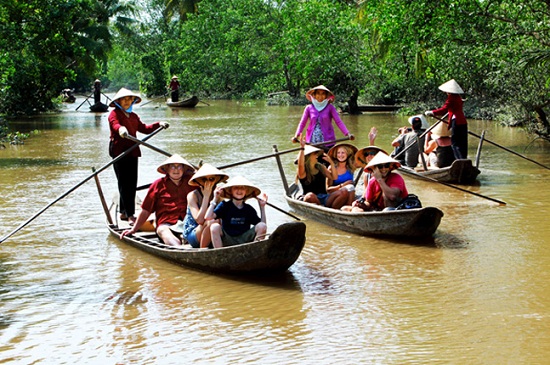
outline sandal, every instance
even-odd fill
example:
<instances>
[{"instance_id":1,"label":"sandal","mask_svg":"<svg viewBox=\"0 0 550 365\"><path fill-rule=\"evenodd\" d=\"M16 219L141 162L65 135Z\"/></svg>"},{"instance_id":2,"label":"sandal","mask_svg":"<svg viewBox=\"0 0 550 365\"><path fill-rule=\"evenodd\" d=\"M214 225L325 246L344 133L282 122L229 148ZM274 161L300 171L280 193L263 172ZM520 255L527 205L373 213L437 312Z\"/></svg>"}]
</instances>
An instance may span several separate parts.
<instances>
[{"instance_id":1,"label":"sandal","mask_svg":"<svg viewBox=\"0 0 550 365\"><path fill-rule=\"evenodd\" d=\"M127 217L128 222L130 226L133 226L134 225L136 221L136 217L134 216L129 216L131 217Z\"/></svg>"}]
</instances>

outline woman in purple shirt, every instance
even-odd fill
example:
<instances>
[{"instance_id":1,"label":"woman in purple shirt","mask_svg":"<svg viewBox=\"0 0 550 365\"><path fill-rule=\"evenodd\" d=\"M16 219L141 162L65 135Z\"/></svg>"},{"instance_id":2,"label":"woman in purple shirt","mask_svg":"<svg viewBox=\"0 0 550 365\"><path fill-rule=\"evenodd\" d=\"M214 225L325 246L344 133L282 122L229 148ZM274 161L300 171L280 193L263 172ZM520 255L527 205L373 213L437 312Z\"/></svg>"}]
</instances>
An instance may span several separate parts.
<instances>
[{"instance_id":1,"label":"woman in purple shirt","mask_svg":"<svg viewBox=\"0 0 550 365\"><path fill-rule=\"evenodd\" d=\"M309 121L306 132L306 142L309 144L315 144L327 141L332 141L336 139L334 128L332 121L334 121L342 133L351 140L354 140L354 136L350 133L341 119L336 109L332 103L335 98L333 93L322 84L311 89L306 94L306 98L313 103L305 107L304 112L292 141L295 143L299 142L299 137ZM332 143L323 146L325 152L329 150L336 143Z\"/></svg>"}]
</instances>

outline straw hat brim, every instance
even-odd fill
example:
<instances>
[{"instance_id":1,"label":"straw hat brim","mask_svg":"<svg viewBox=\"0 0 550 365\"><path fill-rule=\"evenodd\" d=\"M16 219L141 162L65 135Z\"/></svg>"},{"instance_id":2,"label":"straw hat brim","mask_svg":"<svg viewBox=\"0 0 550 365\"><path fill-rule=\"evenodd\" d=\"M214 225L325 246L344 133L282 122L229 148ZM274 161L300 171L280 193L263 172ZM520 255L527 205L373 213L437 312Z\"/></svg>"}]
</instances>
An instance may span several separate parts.
<instances>
[{"instance_id":1,"label":"straw hat brim","mask_svg":"<svg viewBox=\"0 0 550 365\"><path fill-rule=\"evenodd\" d=\"M370 152L371 151L384 152L382 153L386 154L388 153L384 150L376 146L368 146L366 147L361 149L356 152L355 157L355 163L357 167L365 167L367 164L366 157L366 153Z\"/></svg>"},{"instance_id":2,"label":"straw hat brim","mask_svg":"<svg viewBox=\"0 0 550 365\"><path fill-rule=\"evenodd\" d=\"M223 172L212 165L205 162L193 176L189 181L189 185L196 186L201 186L198 182L200 179L213 176L214 177L219 177L218 182L222 182L226 181L229 177L229 175Z\"/></svg>"},{"instance_id":3,"label":"straw hat brim","mask_svg":"<svg viewBox=\"0 0 550 365\"><path fill-rule=\"evenodd\" d=\"M382 152L378 152L372 160L367 164L366 168L367 170L372 172L373 168L377 165L383 164L390 163L390 171L394 170L400 167L401 167L401 163L386 154Z\"/></svg>"},{"instance_id":4,"label":"straw hat brim","mask_svg":"<svg viewBox=\"0 0 550 365\"><path fill-rule=\"evenodd\" d=\"M192 170L194 171L194 167L186 160L178 154L174 154L166 160L160 165L158 166L157 171L162 174L166 174L169 172L165 170L165 166L172 164L183 164L183 165L188 167Z\"/></svg>"},{"instance_id":5,"label":"straw hat brim","mask_svg":"<svg viewBox=\"0 0 550 365\"><path fill-rule=\"evenodd\" d=\"M328 95L327 98L329 101L329 103L335 100L335 96L328 88L323 85L319 85L313 88L312 88L306 92L305 96L307 100L312 101L313 97L313 93L317 90L322 90L326 91Z\"/></svg>"},{"instance_id":6,"label":"straw hat brim","mask_svg":"<svg viewBox=\"0 0 550 365\"><path fill-rule=\"evenodd\" d=\"M342 144L338 144L330 148L327 154L329 156L334 160L336 160L337 151L339 147L347 147L351 149L352 151L351 155L354 157L358 150L358 148L348 143L340 143Z\"/></svg>"},{"instance_id":7,"label":"straw hat brim","mask_svg":"<svg viewBox=\"0 0 550 365\"><path fill-rule=\"evenodd\" d=\"M432 137L433 139L437 139L443 137L450 137L451 135L451 131L447 126L446 124L441 122L441 123L436 126L432 131Z\"/></svg>"},{"instance_id":8,"label":"straw hat brim","mask_svg":"<svg viewBox=\"0 0 550 365\"><path fill-rule=\"evenodd\" d=\"M420 118L422 122L421 130L422 129L427 129L431 126L430 125L425 116L421 114L419 115L415 115L408 118L408 121L410 125L412 125L415 118Z\"/></svg>"},{"instance_id":9,"label":"straw hat brim","mask_svg":"<svg viewBox=\"0 0 550 365\"><path fill-rule=\"evenodd\" d=\"M115 95L109 105L111 107L115 107L115 102L119 103L118 102L118 100L122 98L127 96L131 96L135 97L135 101L134 104L136 104L140 103L142 99L141 98L140 96L125 88L121 88Z\"/></svg>"},{"instance_id":10,"label":"straw hat brim","mask_svg":"<svg viewBox=\"0 0 550 365\"><path fill-rule=\"evenodd\" d=\"M235 186L244 186L247 190L247 194L246 192L245 199L246 199L260 195L261 191L259 188L254 185L247 179L242 176L237 176L228 180L226 184L223 187L223 198L231 198L231 193L230 189Z\"/></svg>"}]
</instances>

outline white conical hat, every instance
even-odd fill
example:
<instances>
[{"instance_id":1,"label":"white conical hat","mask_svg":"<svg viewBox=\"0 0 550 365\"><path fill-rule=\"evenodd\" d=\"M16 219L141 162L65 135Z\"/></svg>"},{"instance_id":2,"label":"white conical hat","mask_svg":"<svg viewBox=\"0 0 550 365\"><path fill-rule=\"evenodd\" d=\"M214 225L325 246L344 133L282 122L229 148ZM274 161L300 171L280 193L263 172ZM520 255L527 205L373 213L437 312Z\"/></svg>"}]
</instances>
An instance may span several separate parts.
<instances>
[{"instance_id":1,"label":"white conical hat","mask_svg":"<svg viewBox=\"0 0 550 365\"><path fill-rule=\"evenodd\" d=\"M419 114L421 115L415 115L408 118L408 122L412 125L413 121L415 118L419 118L422 122L421 130L422 129L428 129L430 126L426 118L423 114Z\"/></svg>"},{"instance_id":2,"label":"white conical hat","mask_svg":"<svg viewBox=\"0 0 550 365\"><path fill-rule=\"evenodd\" d=\"M401 164L396 160L392 158L386 154L382 152L378 152L372 160L367 164L366 169L370 171L371 171L374 166L382 164L389 163L391 164L390 169L391 170L397 169L397 168L401 167Z\"/></svg>"},{"instance_id":3,"label":"white conical hat","mask_svg":"<svg viewBox=\"0 0 550 365\"><path fill-rule=\"evenodd\" d=\"M164 167L171 164L183 164L183 165L188 167L192 170L194 170L193 166L186 160L178 154L174 154L166 160L160 165L158 166L157 171L162 174L165 174L169 172L167 171L166 171Z\"/></svg>"},{"instance_id":4,"label":"white conical hat","mask_svg":"<svg viewBox=\"0 0 550 365\"><path fill-rule=\"evenodd\" d=\"M367 157L366 155L372 153L370 152L375 152L376 155L379 152L383 152L384 154L388 154L384 150L376 146L368 146L366 147L361 149L356 152L355 157L355 162L356 166L365 167L367 164Z\"/></svg>"},{"instance_id":5,"label":"white conical hat","mask_svg":"<svg viewBox=\"0 0 550 365\"><path fill-rule=\"evenodd\" d=\"M451 80L443 84L438 87L441 91L453 94L464 94L463 90L457 82L453 79L451 79Z\"/></svg>"},{"instance_id":6,"label":"white conical hat","mask_svg":"<svg viewBox=\"0 0 550 365\"><path fill-rule=\"evenodd\" d=\"M109 105L111 107L115 107L114 103L118 101L120 99L127 96L132 96L136 98L135 103L133 104L137 104L141 102L141 98L140 96L125 88L121 88L115 95Z\"/></svg>"},{"instance_id":7,"label":"white conical hat","mask_svg":"<svg viewBox=\"0 0 550 365\"><path fill-rule=\"evenodd\" d=\"M231 196L230 188L234 186L243 186L247 188L247 192L245 196L245 199L258 196L261 192L261 190L250 182L249 180L242 176L235 176L237 177L230 178L227 182L223 187L224 194L223 194L225 198L230 198Z\"/></svg>"},{"instance_id":8,"label":"white conical hat","mask_svg":"<svg viewBox=\"0 0 550 365\"><path fill-rule=\"evenodd\" d=\"M197 186L201 185L196 180L206 177L211 176L220 178L218 182L222 182L228 180L229 176L217 168L210 164L206 163L205 162L193 176L189 181L189 185Z\"/></svg>"},{"instance_id":9,"label":"white conical hat","mask_svg":"<svg viewBox=\"0 0 550 365\"><path fill-rule=\"evenodd\" d=\"M305 94L307 100L312 101L313 95L313 93L317 90L322 90L326 91L328 95L327 98L329 101L330 102L334 101L335 97L335 96L328 88L323 85L319 85L317 86L312 88L306 92L306 96Z\"/></svg>"},{"instance_id":10,"label":"white conical hat","mask_svg":"<svg viewBox=\"0 0 550 365\"><path fill-rule=\"evenodd\" d=\"M322 150L314 146L309 145L305 145L304 150L304 156L306 156L312 153L316 153L319 155L321 152L325 152ZM298 163L299 155L299 153L294 162L296 164Z\"/></svg>"}]
</instances>

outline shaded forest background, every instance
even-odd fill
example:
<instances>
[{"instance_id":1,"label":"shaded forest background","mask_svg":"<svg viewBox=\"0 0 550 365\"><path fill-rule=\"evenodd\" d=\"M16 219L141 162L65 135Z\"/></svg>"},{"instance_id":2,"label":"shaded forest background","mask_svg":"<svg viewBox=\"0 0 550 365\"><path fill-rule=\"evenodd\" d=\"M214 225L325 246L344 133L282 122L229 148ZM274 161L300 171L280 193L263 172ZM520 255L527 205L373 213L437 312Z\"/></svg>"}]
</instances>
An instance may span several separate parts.
<instances>
[{"instance_id":1,"label":"shaded forest background","mask_svg":"<svg viewBox=\"0 0 550 365\"><path fill-rule=\"evenodd\" d=\"M281 91L277 103L306 102L302 94L311 87L322 83L335 92L340 102L345 102L354 92L359 93L359 102L365 104L398 103L406 106L405 112L414 113L440 106L446 98L436 87L451 78L456 79L466 92L466 113L469 118L492 119L510 125L522 125L530 132L545 137L550 136L550 126L546 115L550 102L550 0L415 0L375 0L371 1L319 0L231 0L143 0L139 2L112 0L4 0L0 5L0 114L7 116L41 113L56 109L60 102L59 93L63 88L72 88L88 97L94 79L99 78L104 86L114 91L123 86L153 96L165 94L168 81L173 74L178 75L184 91L204 97L231 98L266 98L268 94Z\"/></svg>"}]
</instances>

